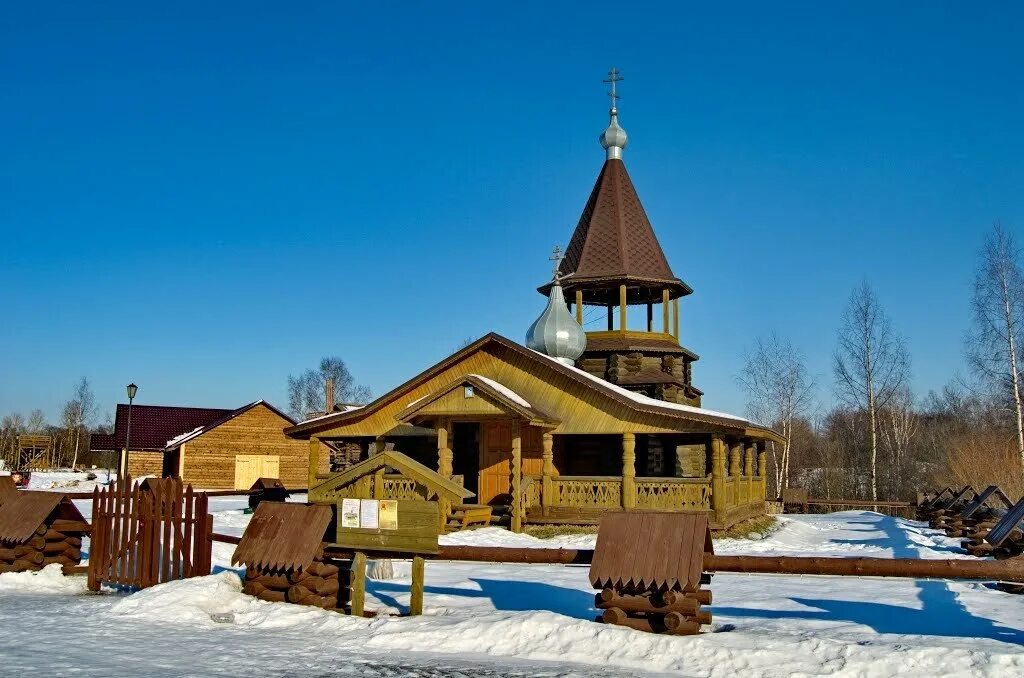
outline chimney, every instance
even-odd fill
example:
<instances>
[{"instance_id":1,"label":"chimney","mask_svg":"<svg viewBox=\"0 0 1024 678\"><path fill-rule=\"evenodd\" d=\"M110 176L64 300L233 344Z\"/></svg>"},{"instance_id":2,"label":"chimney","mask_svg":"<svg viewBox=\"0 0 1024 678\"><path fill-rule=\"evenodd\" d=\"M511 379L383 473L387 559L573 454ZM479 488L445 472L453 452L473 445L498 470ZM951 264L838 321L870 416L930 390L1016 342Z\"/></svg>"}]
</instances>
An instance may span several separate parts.
<instances>
[{"instance_id":1,"label":"chimney","mask_svg":"<svg viewBox=\"0 0 1024 678\"><path fill-rule=\"evenodd\" d=\"M325 410L328 414L333 412L335 405L334 382L333 377L329 377L326 379L325 390Z\"/></svg>"}]
</instances>

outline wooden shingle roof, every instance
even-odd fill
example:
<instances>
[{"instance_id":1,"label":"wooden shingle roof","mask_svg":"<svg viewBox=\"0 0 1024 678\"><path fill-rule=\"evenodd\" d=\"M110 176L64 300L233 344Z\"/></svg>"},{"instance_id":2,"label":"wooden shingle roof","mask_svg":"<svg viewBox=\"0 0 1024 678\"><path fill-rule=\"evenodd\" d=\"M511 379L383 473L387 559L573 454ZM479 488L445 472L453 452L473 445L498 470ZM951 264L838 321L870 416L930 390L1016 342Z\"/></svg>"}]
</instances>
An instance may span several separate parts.
<instances>
[{"instance_id":1,"label":"wooden shingle roof","mask_svg":"<svg viewBox=\"0 0 1024 678\"><path fill-rule=\"evenodd\" d=\"M83 522L84 518L67 495L57 492L27 491L16 491L15 496L8 496L0 506L0 543L13 544L20 544L30 539L39 527L47 522L51 517Z\"/></svg>"},{"instance_id":2,"label":"wooden shingle roof","mask_svg":"<svg viewBox=\"0 0 1024 678\"><path fill-rule=\"evenodd\" d=\"M602 518L589 577L594 588L632 587L646 589L694 591L699 587L702 574L704 553L714 553L706 514L692 514L630 511L610 514Z\"/></svg>"},{"instance_id":3,"label":"wooden shingle roof","mask_svg":"<svg viewBox=\"0 0 1024 678\"><path fill-rule=\"evenodd\" d=\"M584 286L585 301L597 300L587 294L587 289L615 286L622 283L644 287L668 287L673 298L690 294L693 290L674 275L621 159L606 159L574 232L559 268L562 286L568 291ZM545 285L540 290L546 294L549 286Z\"/></svg>"},{"instance_id":4,"label":"wooden shingle roof","mask_svg":"<svg viewBox=\"0 0 1024 678\"><path fill-rule=\"evenodd\" d=\"M297 570L309 567L326 535L327 528L333 517L331 506L276 502L262 502L256 509L232 557L232 564L242 563L257 568L272 570Z\"/></svg>"}]
</instances>

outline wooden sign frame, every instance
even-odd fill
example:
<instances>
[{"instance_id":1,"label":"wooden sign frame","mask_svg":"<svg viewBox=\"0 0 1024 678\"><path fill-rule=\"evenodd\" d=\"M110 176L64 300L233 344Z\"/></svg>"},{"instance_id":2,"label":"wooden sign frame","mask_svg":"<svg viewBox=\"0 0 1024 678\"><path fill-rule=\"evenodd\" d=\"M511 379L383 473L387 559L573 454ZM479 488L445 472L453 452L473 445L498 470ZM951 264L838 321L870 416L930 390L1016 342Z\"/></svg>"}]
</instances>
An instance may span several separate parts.
<instances>
[{"instance_id":1,"label":"wooden sign frame","mask_svg":"<svg viewBox=\"0 0 1024 678\"><path fill-rule=\"evenodd\" d=\"M344 527L341 514L342 506L340 500L337 505L335 542L329 546L360 551L380 551L397 553L424 554L435 554L439 552L438 536L440 531L437 502L418 500L375 500L361 499L360 502L386 502L394 504L398 509L395 517L396 529L389 529L390 520L386 520L384 525L380 525L379 515L377 528Z\"/></svg>"}]
</instances>

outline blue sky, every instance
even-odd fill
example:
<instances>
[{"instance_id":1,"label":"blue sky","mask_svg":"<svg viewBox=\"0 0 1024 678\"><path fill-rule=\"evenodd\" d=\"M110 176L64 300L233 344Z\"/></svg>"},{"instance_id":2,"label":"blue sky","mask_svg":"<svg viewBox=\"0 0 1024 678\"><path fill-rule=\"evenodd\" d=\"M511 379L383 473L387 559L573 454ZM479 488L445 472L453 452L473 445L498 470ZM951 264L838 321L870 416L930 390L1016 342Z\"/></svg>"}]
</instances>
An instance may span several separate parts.
<instances>
[{"instance_id":1,"label":"blue sky","mask_svg":"<svg viewBox=\"0 0 1024 678\"><path fill-rule=\"evenodd\" d=\"M993 219L1020 235L1024 225L1020 6L1013 3L529 3L180 3L144 7L137 3L28 3L6 7L0 27L0 231L0 414L41 408L54 418L78 376L90 377L103 411L110 411L130 380L140 384L138 403L231 407L262 397L284 405L286 377L336 353L378 395L440 359L469 339L493 330L519 341L545 302L533 289L548 277L550 248L567 242L604 158L595 138L607 122L603 77L612 64L623 71L621 122L630 135L626 164L675 272L696 290L681 303L683 342L702 356L693 374L708 407L741 412L745 399L733 380L754 337L777 330L802 348L826 402L831 399L831 358L841 309L854 285L869 280L913 353L915 391L939 388L963 368L962 349L976 252Z\"/></svg>"}]
</instances>

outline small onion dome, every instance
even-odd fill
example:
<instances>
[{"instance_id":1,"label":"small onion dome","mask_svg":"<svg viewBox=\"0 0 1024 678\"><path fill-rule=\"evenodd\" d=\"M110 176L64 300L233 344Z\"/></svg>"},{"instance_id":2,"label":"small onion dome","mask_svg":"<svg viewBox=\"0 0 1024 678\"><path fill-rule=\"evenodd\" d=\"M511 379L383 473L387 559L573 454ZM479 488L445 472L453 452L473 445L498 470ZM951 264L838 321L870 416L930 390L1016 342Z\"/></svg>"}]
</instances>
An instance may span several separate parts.
<instances>
[{"instance_id":1,"label":"small onion dome","mask_svg":"<svg viewBox=\"0 0 1024 678\"><path fill-rule=\"evenodd\" d=\"M567 365L573 365L575 360L584 352L586 345L586 334L581 326L569 312L564 297L562 287L556 278L550 289L547 307L529 329L526 336L526 343L529 348L549 356Z\"/></svg>"},{"instance_id":2,"label":"small onion dome","mask_svg":"<svg viewBox=\"0 0 1024 678\"><path fill-rule=\"evenodd\" d=\"M606 151L608 159L621 159L623 150L627 146L628 140L627 134L623 128L619 126L617 118L617 110L613 107L610 111L610 121L608 126L599 136L599 141L601 145Z\"/></svg>"}]
</instances>

